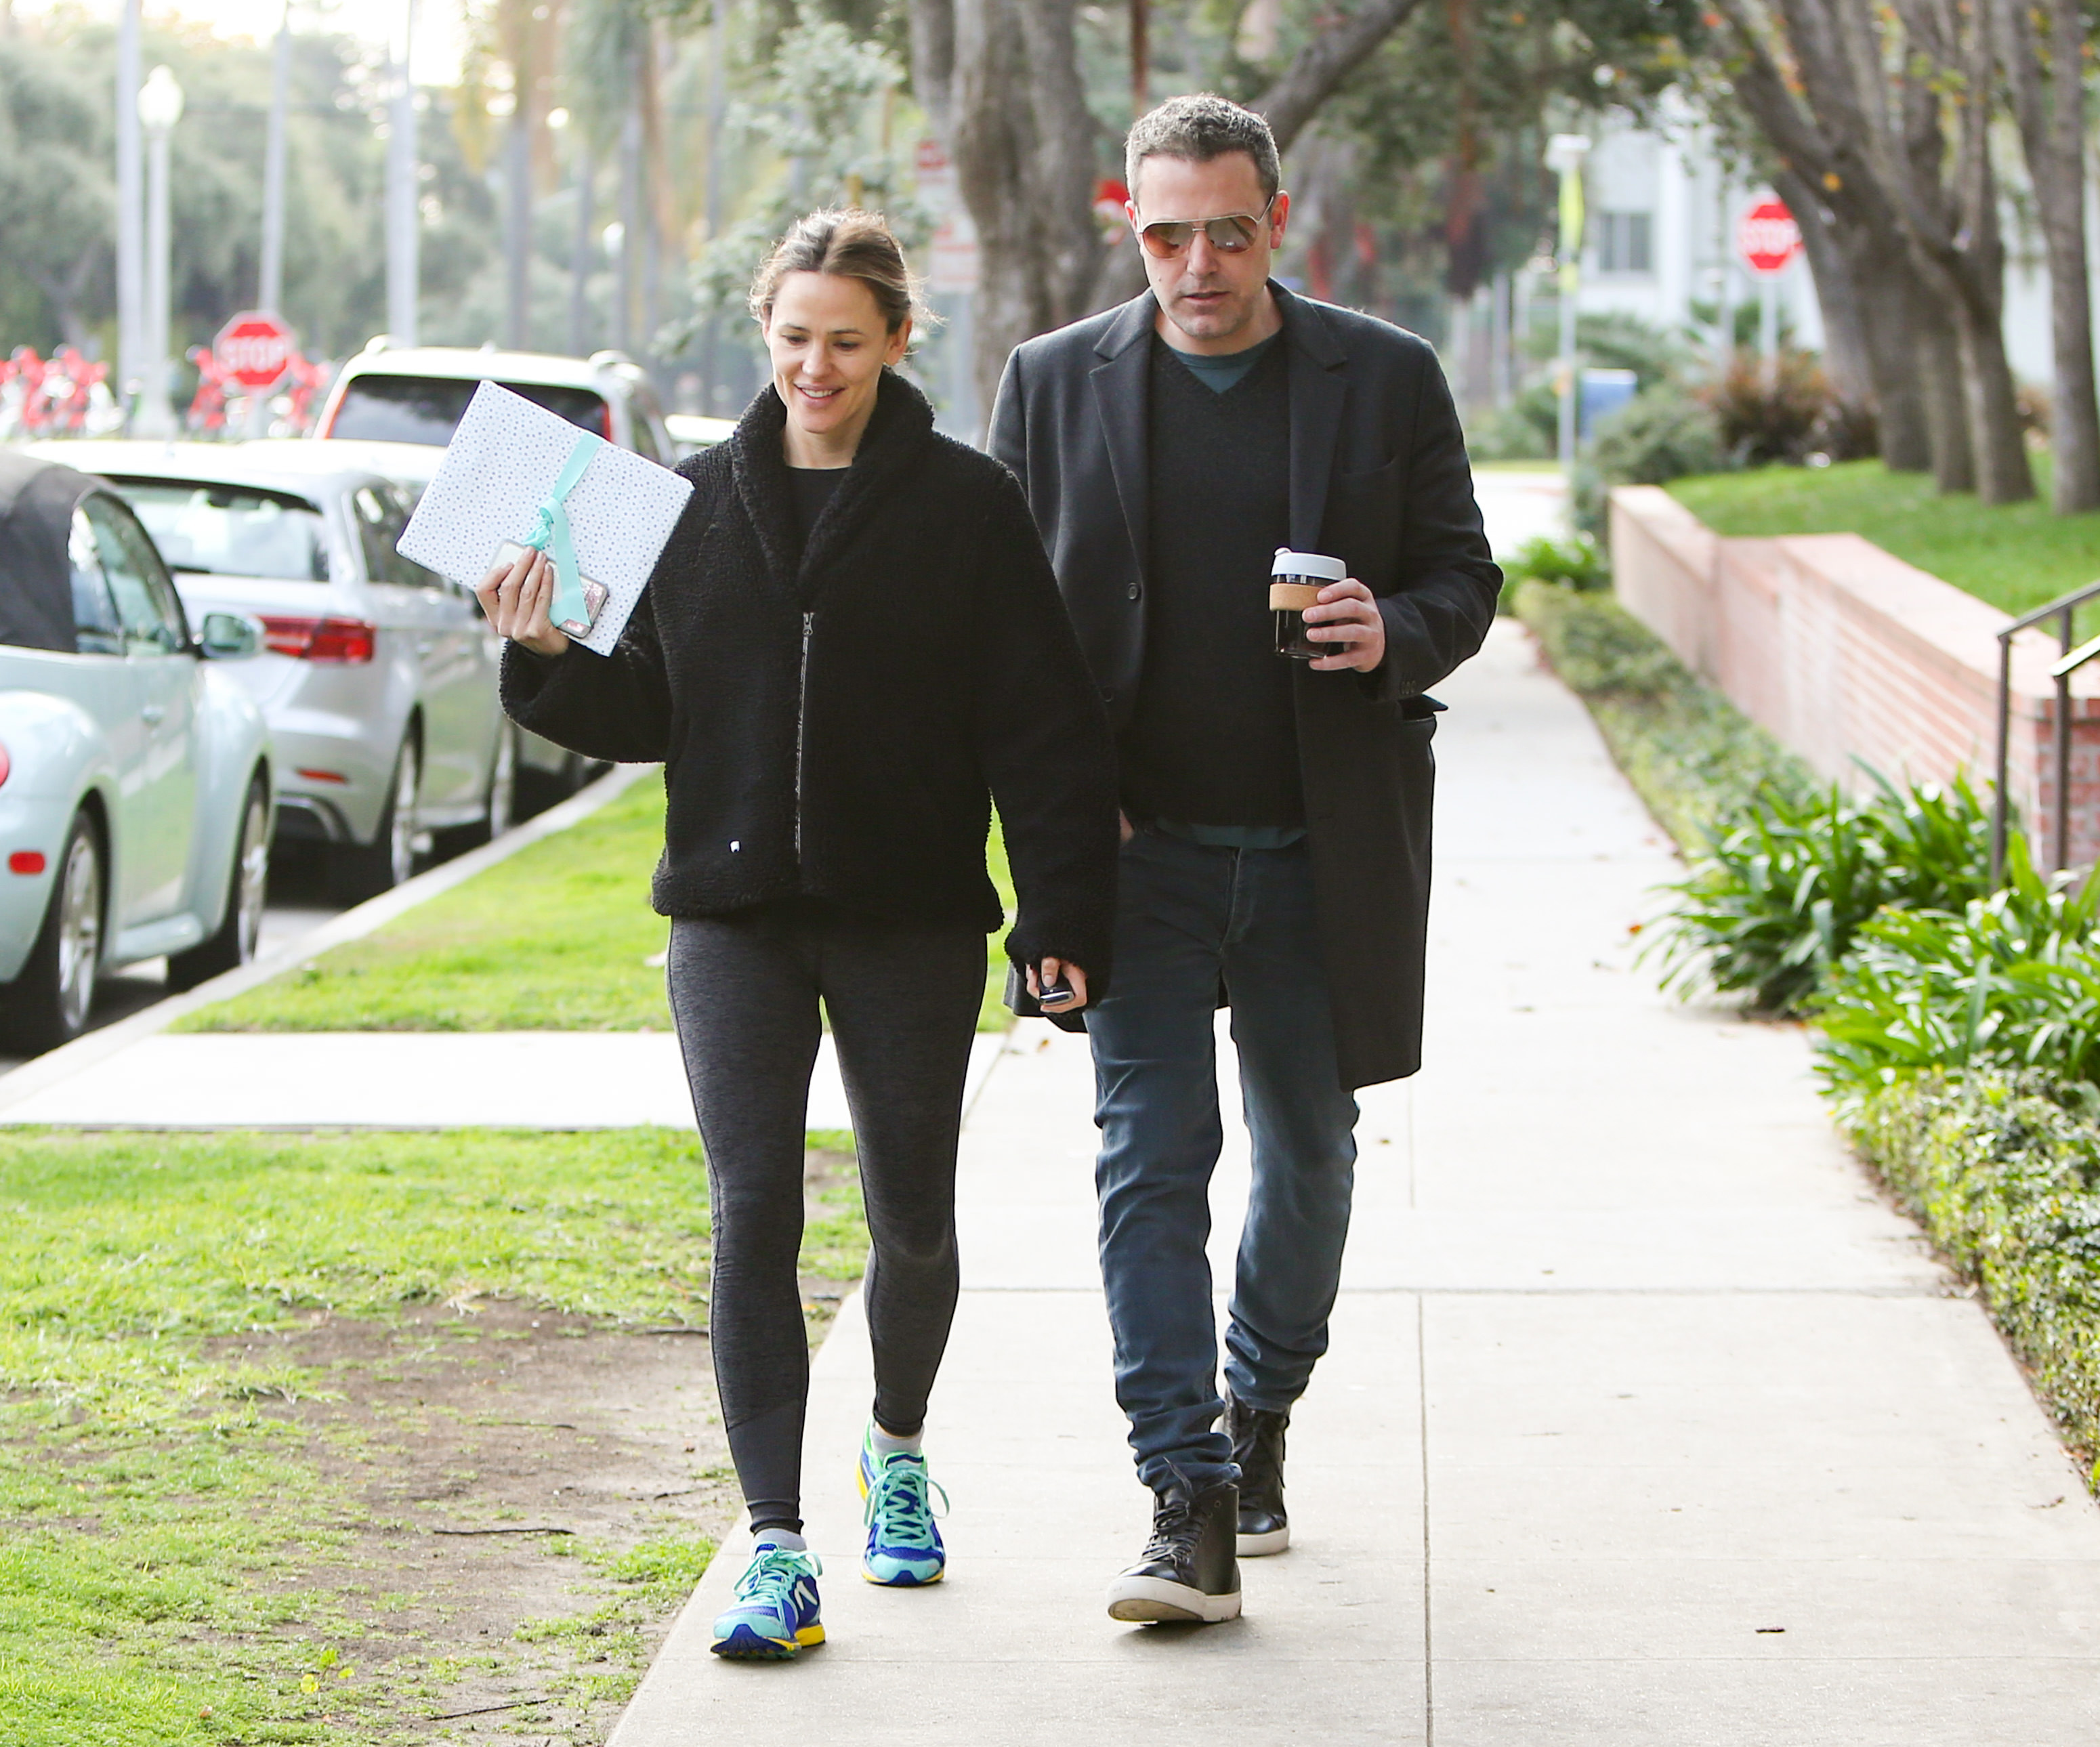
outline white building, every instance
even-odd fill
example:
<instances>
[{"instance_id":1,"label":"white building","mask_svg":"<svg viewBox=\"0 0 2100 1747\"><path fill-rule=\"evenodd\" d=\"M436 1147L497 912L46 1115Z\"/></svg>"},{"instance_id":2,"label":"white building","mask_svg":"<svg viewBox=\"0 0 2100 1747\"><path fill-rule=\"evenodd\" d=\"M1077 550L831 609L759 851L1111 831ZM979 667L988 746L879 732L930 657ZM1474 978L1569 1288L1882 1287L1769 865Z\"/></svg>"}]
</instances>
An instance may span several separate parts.
<instances>
[{"instance_id":1,"label":"white building","mask_svg":"<svg viewBox=\"0 0 2100 1747\"><path fill-rule=\"evenodd\" d=\"M1586 172L1587 214L1578 307L1585 313L1624 312L1670 330L1696 329L1711 336L1714 314L1758 303L1762 277L1744 263L1735 245L1736 227L1743 214L1771 190L1732 174L1713 148L1710 135L1684 104L1666 96L1660 128L1646 130L1623 113L1590 129L1595 143ZM1781 324L1802 346L1820 349L1824 329L1807 260L1798 257L1775 279ZM1696 304L1707 305L1707 324L1696 320Z\"/></svg>"},{"instance_id":2,"label":"white building","mask_svg":"<svg viewBox=\"0 0 2100 1747\"><path fill-rule=\"evenodd\" d=\"M1740 258L1735 229L1744 211L1771 191L1729 171L1697 114L1671 93L1654 128L1643 128L1627 113L1604 118L1587 129L1595 142L1586 171L1587 216L1578 307L1584 314L1623 312L1674 331L1692 330L1715 344L1714 312L1758 302L1761 279ZM2053 378L2048 282L2039 236L2009 191L2004 218L2007 249L2005 329L2012 367L2021 382L2046 384ZM1776 280L1780 318L1797 344L1820 350L1824 330L1807 261L1798 256ZM1996 160L2002 187L2018 191L2025 177L2016 137L1999 140ZM2089 179L2089 245L2095 251L2095 283L2100 283L2100 176ZM1489 289L1458 324L1484 330L1494 293ZM1495 399L1484 372L1476 368L1467 384L1470 400ZM1551 297L1551 284L1540 281L1536 292Z\"/></svg>"}]
</instances>

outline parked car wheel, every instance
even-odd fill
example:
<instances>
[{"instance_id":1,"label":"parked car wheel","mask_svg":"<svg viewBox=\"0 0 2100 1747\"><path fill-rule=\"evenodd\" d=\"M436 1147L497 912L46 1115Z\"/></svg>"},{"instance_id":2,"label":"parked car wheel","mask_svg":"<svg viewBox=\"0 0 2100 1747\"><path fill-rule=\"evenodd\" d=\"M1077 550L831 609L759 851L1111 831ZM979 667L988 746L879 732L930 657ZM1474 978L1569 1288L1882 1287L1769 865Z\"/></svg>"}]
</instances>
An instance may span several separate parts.
<instances>
[{"instance_id":1,"label":"parked car wheel","mask_svg":"<svg viewBox=\"0 0 2100 1747\"><path fill-rule=\"evenodd\" d=\"M331 881L338 901L354 905L404 883L414 871L416 828L415 813L420 784L420 756L412 733L403 743L397 755L389 797L370 845L345 844L335 847Z\"/></svg>"},{"instance_id":2,"label":"parked car wheel","mask_svg":"<svg viewBox=\"0 0 2100 1747\"><path fill-rule=\"evenodd\" d=\"M580 754L566 751L559 766L551 770L528 766L520 772L521 814L530 815L544 810L567 798L581 786L587 764Z\"/></svg>"},{"instance_id":3,"label":"parked car wheel","mask_svg":"<svg viewBox=\"0 0 2100 1747\"><path fill-rule=\"evenodd\" d=\"M100 840L92 818L83 810L73 817L38 937L22 970L5 990L7 999L0 1006L0 1028L10 1046L27 1053L38 1053L73 1040L86 1027L103 955L104 874Z\"/></svg>"},{"instance_id":4,"label":"parked car wheel","mask_svg":"<svg viewBox=\"0 0 2100 1747\"><path fill-rule=\"evenodd\" d=\"M506 719L501 725L491 774L486 810L486 836L492 840L510 829L518 818L517 793L518 765L518 729Z\"/></svg>"},{"instance_id":5,"label":"parked car wheel","mask_svg":"<svg viewBox=\"0 0 2100 1747\"><path fill-rule=\"evenodd\" d=\"M259 770L251 782L230 875L226 913L217 933L197 947L170 957L168 979L170 988L183 991L252 960L257 949L267 896L270 857L269 803L267 780Z\"/></svg>"}]
</instances>

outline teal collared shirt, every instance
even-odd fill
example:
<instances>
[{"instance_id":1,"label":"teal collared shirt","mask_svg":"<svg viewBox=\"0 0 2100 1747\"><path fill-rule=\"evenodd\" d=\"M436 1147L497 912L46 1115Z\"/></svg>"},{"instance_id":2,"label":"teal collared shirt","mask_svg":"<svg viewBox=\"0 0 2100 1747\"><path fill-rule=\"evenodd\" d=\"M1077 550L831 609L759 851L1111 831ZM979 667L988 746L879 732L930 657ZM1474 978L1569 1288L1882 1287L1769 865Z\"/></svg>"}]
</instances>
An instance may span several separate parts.
<instances>
[{"instance_id":1,"label":"teal collared shirt","mask_svg":"<svg viewBox=\"0 0 2100 1747\"><path fill-rule=\"evenodd\" d=\"M1282 337L1280 332L1239 351L1220 355L1193 353L1169 347L1176 357L1212 391L1223 395L1246 377Z\"/></svg>"}]
</instances>

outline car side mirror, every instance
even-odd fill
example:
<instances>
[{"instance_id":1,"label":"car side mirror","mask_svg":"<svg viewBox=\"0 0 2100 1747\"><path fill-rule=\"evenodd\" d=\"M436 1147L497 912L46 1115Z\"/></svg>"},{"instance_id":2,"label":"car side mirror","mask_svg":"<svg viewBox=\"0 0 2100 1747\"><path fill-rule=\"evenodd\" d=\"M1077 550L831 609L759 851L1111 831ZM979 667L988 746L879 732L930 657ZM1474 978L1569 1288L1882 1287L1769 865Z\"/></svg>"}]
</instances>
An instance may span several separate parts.
<instances>
[{"instance_id":1,"label":"car side mirror","mask_svg":"<svg viewBox=\"0 0 2100 1747\"><path fill-rule=\"evenodd\" d=\"M263 629L259 620L250 615L223 611L210 611L204 615L198 647L208 660L244 660L258 655L263 645Z\"/></svg>"}]
</instances>

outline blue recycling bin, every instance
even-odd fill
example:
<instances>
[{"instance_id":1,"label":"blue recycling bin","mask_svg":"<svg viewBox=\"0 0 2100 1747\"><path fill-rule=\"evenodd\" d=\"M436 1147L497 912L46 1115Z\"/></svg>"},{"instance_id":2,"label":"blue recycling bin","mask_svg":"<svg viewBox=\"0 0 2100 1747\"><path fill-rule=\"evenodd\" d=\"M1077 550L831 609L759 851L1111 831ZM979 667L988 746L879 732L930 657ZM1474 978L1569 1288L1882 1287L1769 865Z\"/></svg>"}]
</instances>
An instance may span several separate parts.
<instances>
[{"instance_id":1,"label":"blue recycling bin","mask_svg":"<svg viewBox=\"0 0 2100 1747\"><path fill-rule=\"evenodd\" d=\"M1590 368L1580 372L1577 411L1579 438L1586 441L1592 435L1595 421L1633 399L1638 390L1637 373L1630 369Z\"/></svg>"}]
</instances>

